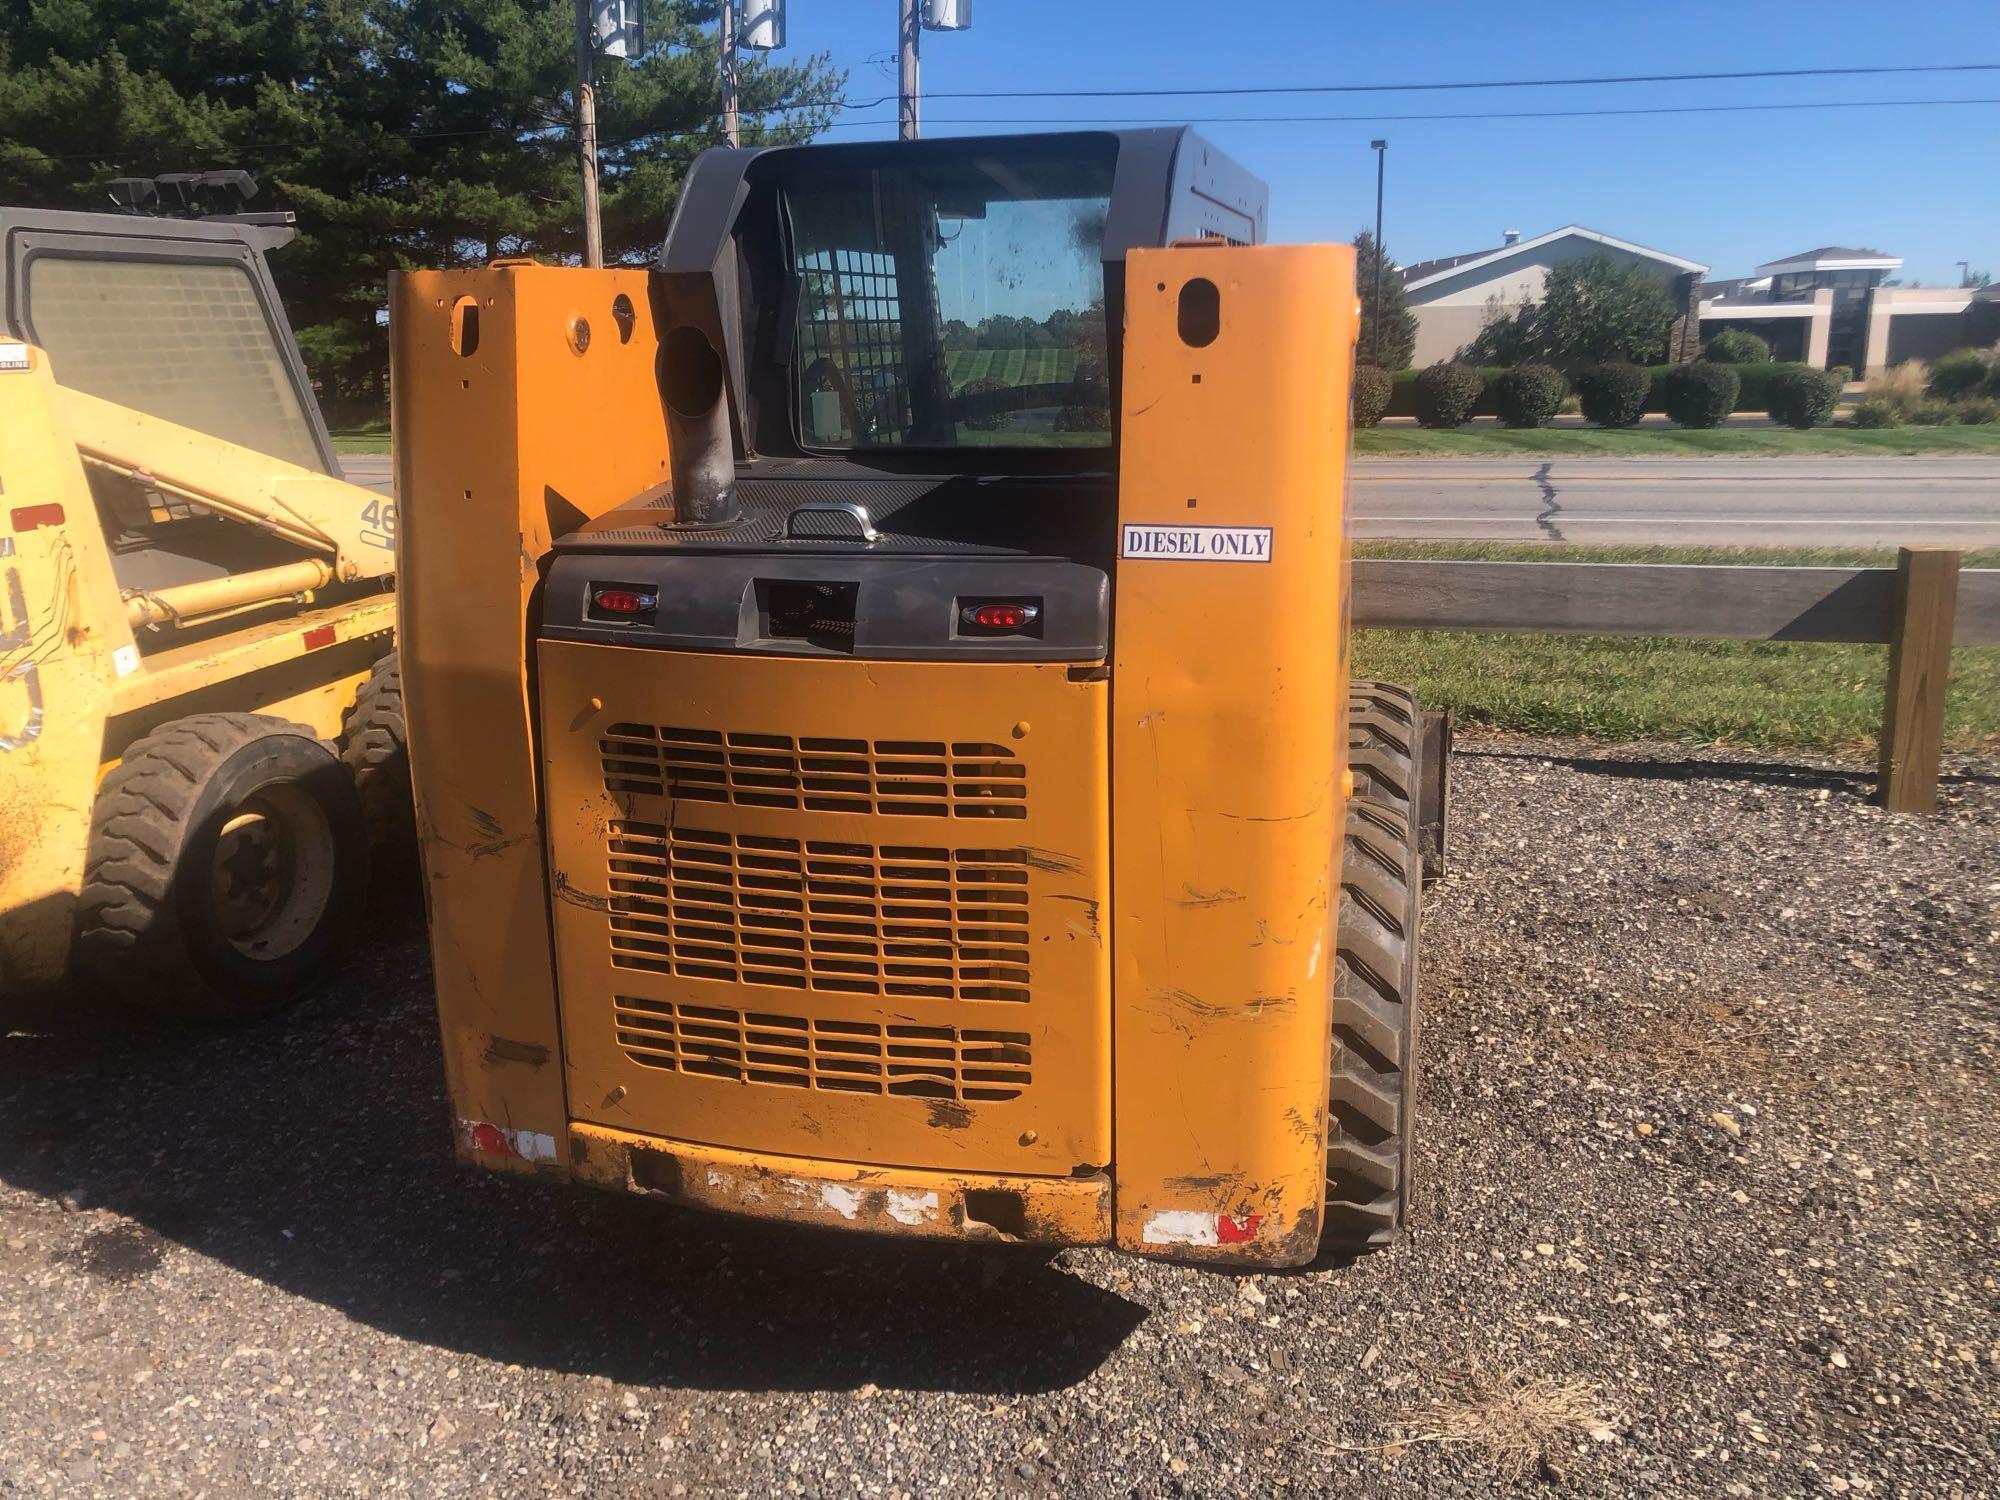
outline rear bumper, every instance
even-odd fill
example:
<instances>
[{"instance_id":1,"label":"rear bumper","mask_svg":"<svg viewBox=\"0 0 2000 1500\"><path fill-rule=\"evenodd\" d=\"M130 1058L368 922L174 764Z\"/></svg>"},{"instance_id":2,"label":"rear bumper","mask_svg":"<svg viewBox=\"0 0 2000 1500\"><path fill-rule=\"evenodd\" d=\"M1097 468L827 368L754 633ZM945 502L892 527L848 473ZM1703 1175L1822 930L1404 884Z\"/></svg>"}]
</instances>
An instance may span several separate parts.
<instances>
[{"instance_id":1,"label":"rear bumper","mask_svg":"<svg viewBox=\"0 0 2000 1500\"><path fill-rule=\"evenodd\" d=\"M1104 1173L1085 1178L1033 1178L875 1167L724 1149L574 1122L569 1127L570 1161L575 1180L589 1186L659 1198L700 1209L835 1228L929 1238L1064 1245L1097 1245L1111 1242L1110 1182Z\"/></svg>"}]
</instances>

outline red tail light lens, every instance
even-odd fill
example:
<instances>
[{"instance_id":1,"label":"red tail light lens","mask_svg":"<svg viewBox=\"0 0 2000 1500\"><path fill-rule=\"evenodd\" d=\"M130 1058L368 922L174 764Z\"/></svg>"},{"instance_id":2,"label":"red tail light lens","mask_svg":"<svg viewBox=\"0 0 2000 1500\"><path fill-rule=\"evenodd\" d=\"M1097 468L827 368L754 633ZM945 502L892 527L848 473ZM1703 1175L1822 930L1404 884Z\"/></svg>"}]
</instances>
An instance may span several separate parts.
<instances>
[{"instance_id":1,"label":"red tail light lens","mask_svg":"<svg viewBox=\"0 0 2000 1500\"><path fill-rule=\"evenodd\" d=\"M606 613L632 615L649 612L657 606L657 595L632 590L604 588L594 591L593 601L595 608Z\"/></svg>"},{"instance_id":2,"label":"red tail light lens","mask_svg":"<svg viewBox=\"0 0 2000 1500\"><path fill-rule=\"evenodd\" d=\"M1031 624L1039 615L1039 608L1034 605L1019 603L987 603L968 607L962 612L966 623L981 629L996 630L1019 630Z\"/></svg>"}]
</instances>

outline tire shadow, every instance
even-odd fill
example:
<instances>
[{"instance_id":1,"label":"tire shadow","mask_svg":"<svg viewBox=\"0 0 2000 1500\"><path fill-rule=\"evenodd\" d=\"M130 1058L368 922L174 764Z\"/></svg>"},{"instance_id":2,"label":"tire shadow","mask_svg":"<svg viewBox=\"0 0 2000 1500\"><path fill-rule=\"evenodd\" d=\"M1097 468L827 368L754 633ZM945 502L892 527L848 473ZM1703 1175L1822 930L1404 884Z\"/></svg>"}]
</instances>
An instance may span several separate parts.
<instances>
[{"instance_id":1,"label":"tire shadow","mask_svg":"<svg viewBox=\"0 0 2000 1500\"><path fill-rule=\"evenodd\" d=\"M1145 1317L1144 1307L1067 1274L1047 1251L882 1240L697 1214L641 1201L464 1172L453 1163L426 948L416 918L389 916L391 923L298 1010L248 1027L187 1029L147 1020L85 996L0 1027L0 1181L51 1199L71 1194L225 1265L393 1336L522 1366L611 1377L617 1382L710 1390L851 1390L863 1385L1016 1395L1060 1389L1088 1377Z\"/></svg>"}]
</instances>

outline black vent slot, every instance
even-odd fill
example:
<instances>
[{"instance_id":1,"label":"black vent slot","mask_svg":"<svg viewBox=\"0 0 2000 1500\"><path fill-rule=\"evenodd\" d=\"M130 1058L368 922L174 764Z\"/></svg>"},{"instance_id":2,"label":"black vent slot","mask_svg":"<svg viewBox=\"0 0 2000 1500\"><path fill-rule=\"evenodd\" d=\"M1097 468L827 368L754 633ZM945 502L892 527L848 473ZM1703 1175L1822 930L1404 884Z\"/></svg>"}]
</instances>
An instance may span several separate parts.
<instances>
[{"instance_id":1,"label":"black vent slot","mask_svg":"<svg viewBox=\"0 0 2000 1500\"><path fill-rule=\"evenodd\" d=\"M858 584L854 582L830 582L758 579L757 586L763 636L769 639L802 641L821 649L849 653L854 651Z\"/></svg>"}]
</instances>

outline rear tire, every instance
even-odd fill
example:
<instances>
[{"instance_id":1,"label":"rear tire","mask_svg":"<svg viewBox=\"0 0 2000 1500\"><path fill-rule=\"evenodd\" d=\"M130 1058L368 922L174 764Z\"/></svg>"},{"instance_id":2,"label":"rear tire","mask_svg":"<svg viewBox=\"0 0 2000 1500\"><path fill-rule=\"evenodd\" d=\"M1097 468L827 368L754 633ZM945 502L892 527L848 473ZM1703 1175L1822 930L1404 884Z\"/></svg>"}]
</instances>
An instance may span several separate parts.
<instances>
[{"instance_id":1,"label":"rear tire","mask_svg":"<svg viewBox=\"0 0 2000 1500\"><path fill-rule=\"evenodd\" d=\"M303 726L255 714L215 713L177 719L135 742L101 786L94 809L77 932L80 968L120 999L180 1019L242 1019L273 1013L300 998L354 933L367 895L368 841L356 788L331 750Z\"/></svg>"},{"instance_id":2,"label":"rear tire","mask_svg":"<svg viewBox=\"0 0 2000 1500\"><path fill-rule=\"evenodd\" d=\"M1394 685L1357 682L1350 692L1348 761L1354 777L1343 843L1330 1069L1326 1207L1322 1239L1326 1249L1351 1254L1391 1243L1405 1226L1409 1208L1417 1047L1417 959L1420 923L1421 869L1416 798L1420 784L1418 714L1413 695Z\"/></svg>"},{"instance_id":3,"label":"rear tire","mask_svg":"<svg viewBox=\"0 0 2000 1500\"><path fill-rule=\"evenodd\" d=\"M368 826L371 843L377 855L405 856L415 843L414 810L398 652L391 652L376 662L368 679L362 683L343 721L341 758L351 773Z\"/></svg>"}]
</instances>

